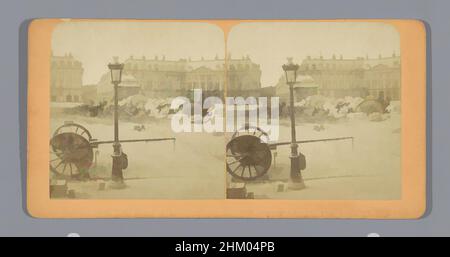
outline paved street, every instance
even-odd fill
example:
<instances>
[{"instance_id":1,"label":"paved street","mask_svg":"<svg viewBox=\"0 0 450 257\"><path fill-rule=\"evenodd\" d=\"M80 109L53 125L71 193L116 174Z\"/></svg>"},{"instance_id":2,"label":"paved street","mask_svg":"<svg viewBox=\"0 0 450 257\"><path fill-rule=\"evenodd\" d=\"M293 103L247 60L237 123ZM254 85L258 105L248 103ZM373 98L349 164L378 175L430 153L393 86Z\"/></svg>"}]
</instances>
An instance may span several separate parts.
<instances>
[{"instance_id":1,"label":"paved street","mask_svg":"<svg viewBox=\"0 0 450 257\"><path fill-rule=\"evenodd\" d=\"M321 142L300 145L299 150L306 155L307 167L303 174L307 188L303 190L278 192L278 184L287 182L289 175L289 146L278 146L277 155L268 174L269 180L247 184L247 190L254 193L257 198L286 199L398 199L400 195L400 115L392 114L389 120L378 122L370 122L367 118L341 121L334 123L325 123L323 131L315 131L312 123L297 125L298 139L313 139L348 136L355 136L353 148L350 141ZM127 189L98 191L99 178L110 178L112 145L99 145L98 152L97 166L93 168L90 176L98 180L85 182L70 182L68 187L75 190L77 198L113 198L194 199L223 199L225 195L225 167L224 160L225 138L219 134L199 133L183 133L175 135L177 139L175 147L170 141L142 143L123 143L123 151L128 154L129 166L124 172ZM170 128L170 120L163 119L145 125L147 130L139 132L133 129L136 124L128 122L121 122L120 129L121 139L153 138L174 136ZM101 140L108 140L113 138L112 121L93 118L70 117L89 129L94 138ZM289 121L280 120L280 141L289 141ZM52 131L64 121L52 120Z\"/></svg>"},{"instance_id":2,"label":"paved street","mask_svg":"<svg viewBox=\"0 0 450 257\"><path fill-rule=\"evenodd\" d=\"M298 140L350 136L354 136L355 139L353 149L350 141L320 142L300 145L299 149L306 157L307 167L303 174L307 188L300 191L277 192L277 182L269 183L255 183L247 185L248 190L263 198L292 199L398 199L401 193L400 132L400 114L392 114L390 119L378 122L372 122L365 119L357 119L349 121L342 121L335 124L325 124L325 130L318 132L313 129L313 124L304 124L297 127ZM277 149L276 167L272 166L269 172L271 181L285 181L289 177L290 167L290 161L288 157L290 152L289 146L282 146ZM281 126L280 130L281 141L289 141L290 133L287 125Z\"/></svg>"}]
</instances>

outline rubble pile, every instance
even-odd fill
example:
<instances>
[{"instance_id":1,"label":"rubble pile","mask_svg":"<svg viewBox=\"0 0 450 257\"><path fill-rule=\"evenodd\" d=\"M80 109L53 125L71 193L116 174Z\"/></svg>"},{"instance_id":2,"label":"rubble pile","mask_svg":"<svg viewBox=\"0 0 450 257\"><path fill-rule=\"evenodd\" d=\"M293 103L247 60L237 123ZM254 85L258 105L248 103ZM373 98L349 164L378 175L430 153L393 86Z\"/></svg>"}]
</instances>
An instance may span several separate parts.
<instances>
[{"instance_id":1,"label":"rubble pile","mask_svg":"<svg viewBox=\"0 0 450 257\"><path fill-rule=\"evenodd\" d=\"M390 116L385 113L400 113L400 101L391 101L389 105L385 108L382 103L381 103L376 100L366 99L359 97L353 97L349 96L341 98L335 98L318 95L313 95L294 103L295 112L299 119L305 121L315 121L336 120L348 118L349 119L360 119L367 118L372 121L379 121L387 119ZM289 110L287 109L286 110L280 109L281 116L287 116Z\"/></svg>"},{"instance_id":2,"label":"rubble pile","mask_svg":"<svg viewBox=\"0 0 450 257\"><path fill-rule=\"evenodd\" d=\"M389 105L386 107L386 111L390 113L400 113L401 109L401 102L399 101L390 101Z\"/></svg>"},{"instance_id":3,"label":"rubble pile","mask_svg":"<svg viewBox=\"0 0 450 257\"><path fill-rule=\"evenodd\" d=\"M124 99L119 102L119 111L121 116L139 118L139 119L152 118L159 119L166 118L170 113L171 98L149 98L145 96L141 95L134 95ZM113 106L111 102L110 110L113 110Z\"/></svg>"},{"instance_id":4,"label":"rubble pile","mask_svg":"<svg viewBox=\"0 0 450 257\"><path fill-rule=\"evenodd\" d=\"M318 121L316 120L325 120L329 119L334 120L344 118L350 113L356 112L357 106L365 99L358 97L351 97L337 98L339 99L318 95L313 95L294 103L295 111L296 115L301 119Z\"/></svg>"},{"instance_id":5,"label":"rubble pile","mask_svg":"<svg viewBox=\"0 0 450 257\"><path fill-rule=\"evenodd\" d=\"M123 99L118 102L120 119L128 119L126 118L144 120L149 118L160 119L168 117L169 114L174 113L170 109L172 98L151 98L141 95L134 95ZM113 101L105 102L107 101L95 104L85 104L72 108L67 109L65 113L94 117L108 117L112 115L114 111L114 105Z\"/></svg>"},{"instance_id":6,"label":"rubble pile","mask_svg":"<svg viewBox=\"0 0 450 257\"><path fill-rule=\"evenodd\" d=\"M390 101L388 105L373 99L366 99L359 97L350 97L336 98L319 95L313 95L294 103L295 114L300 121L315 122L328 120L333 121L343 119L368 119L372 121L380 121L389 118L388 113L400 113L401 101ZM148 119L161 119L166 118L176 111L170 109L172 98L152 98L142 95L133 95L119 101L119 114L122 118L139 119L140 121ZM112 101L106 102L107 101L95 104L86 104L67 109L68 113L94 117L108 117L112 115L114 111L114 105ZM289 107L284 105L280 106L280 117L288 117L289 113Z\"/></svg>"}]
</instances>

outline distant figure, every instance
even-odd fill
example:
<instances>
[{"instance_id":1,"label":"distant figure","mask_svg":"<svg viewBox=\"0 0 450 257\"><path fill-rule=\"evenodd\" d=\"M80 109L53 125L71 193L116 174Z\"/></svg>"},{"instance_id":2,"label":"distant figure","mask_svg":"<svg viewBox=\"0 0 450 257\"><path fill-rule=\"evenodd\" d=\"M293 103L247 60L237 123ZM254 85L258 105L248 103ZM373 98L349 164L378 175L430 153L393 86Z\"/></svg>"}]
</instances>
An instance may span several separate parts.
<instances>
[{"instance_id":1,"label":"distant figure","mask_svg":"<svg viewBox=\"0 0 450 257\"><path fill-rule=\"evenodd\" d=\"M286 103L284 102L283 101L280 105L280 110L279 108L280 114L280 116L283 117L287 116L286 111Z\"/></svg>"},{"instance_id":2,"label":"distant figure","mask_svg":"<svg viewBox=\"0 0 450 257\"><path fill-rule=\"evenodd\" d=\"M391 97L389 96L387 96L385 102L386 107L385 105L385 111L388 111L386 110L388 106L389 106L391 101Z\"/></svg>"},{"instance_id":3,"label":"distant figure","mask_svg":"<svg viewBox=\"0 0 450 257\"><path fill-rule=\"evenodd\" d=\"M104 102L101 102L96 105L92 104L94 103L92 101L88 106L87 104L87 109L90 117L96 117L100 114L99 113L103 112L105 105L106 107L107 102L106 101L102 101Z\"/></svg>"},{"instance_id":4,"label":"distant figure","mask_svg":"<svg viewBox=\"0 0 450 257\"><path fill-rule=\"evenodd\" d=\"M385 91L380 91L378 95L377 101L383 106L383 108L384 110L387 106L385 101L384 92Z\"/></svg>"},{"instance_id":5,"label":"distant figure","mask_svg":"<svg viewBox=\"0 0 450 257\"><path fill-rule=\"evenodd\" d=\"M145 130L146 129L144 125L142 124L140 125L136 125L134 126L134 130L139 131L140 132Z\"/></svg>"},{"instance_id":6,"label":"distant figure","mask_svg":"<svg viewBox=\"0 0 450 257\"><path fill-rule=\"evenodd\" d=\"M316 131L320 131L325 130L325 126L322 124L316 124L318 125L314 125L313 129Z\"/></svg>"}]
</instances>

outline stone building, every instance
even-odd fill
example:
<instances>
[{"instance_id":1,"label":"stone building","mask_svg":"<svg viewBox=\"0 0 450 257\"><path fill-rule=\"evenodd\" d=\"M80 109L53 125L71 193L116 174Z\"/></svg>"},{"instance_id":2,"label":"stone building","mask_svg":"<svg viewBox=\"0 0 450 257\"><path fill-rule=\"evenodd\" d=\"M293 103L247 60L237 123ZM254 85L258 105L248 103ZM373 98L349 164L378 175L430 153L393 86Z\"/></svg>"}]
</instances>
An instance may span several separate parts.
<instances>
[{"instance_id":1,"label":"stone building","mask_svg":"<svg viewBox=\"0 0 450 257\"><path fill-rule=\"evenodd\" d=\"M134 95L142 93L142 88L141 86L135 77L129 74L122 74L122 80L119 86L118 91L118 99L120 100L128 97ZM97 90L96 94L97 100L104 101L109 101L113 99L114 95L114 87L111 81L111 75L109 71L101 77L100 81L97 85Z\"/></svg>"},{"instance_id":2,"label":"stone building","mask_svg":"<svg viewBox=\"0 0 450 257\"><path fill-rule=\"evenodd\" d=\"M83 93L82 85L82 81L83 69L81 62L75 59L71 54L67 54L63 56L54 56L52 53L51 60L51 71L50 75L51 97L51 102L81 102Z\"/></svg>"},{"instance_id":3,"label":"stone building","mask_svg":"<svg viewBox=\"0 0 450 257\"><path fill-rule=\"evenodd\" d=\"M261 71L260 66L252 62L248 56L240 59L231 59L230 56L226 61L217 57L210 59L191 60L191 59L168 60L163 56L162 58L156 57L150 59L145 57L137 58L130 56L124 63L124 74L132 75L137 81L146 95L161 96L174 96L185 95L193 89L197 89L201 88L205 93L212 92L217 92L217 95L221 95L225 87L226 79L228 75L228 91L251 90L258 89L261 87L260 83Z\"/></svg>"},{"instance_id":4,"label":"stone building","mask_svg":"<svg viewBox=\"0 0 450 257\"><path fill-rule=\"evenodd\" d=\"M298 101L312 95L318 95L318 85L313 78L309 75L297 75L297 83L293 86L295 99ZM286 81L284 77L282 77L276 87L276 96L280 97L280 102L289 103L290 94L290 90L288 85L284 82Z\"/></svg>"},{"instance_id":5,"label":"stone building","mask_svg":"<svg viewBox=\"0 0 450 257\"><path fill-rule=\"evenodd\" d=\"M337 57L334 54L331 58L326 59L321 56L318 58L311 58L309 55L301 64L299 70L299 74L310 75L319 86L319 93L326 96L341 97L346 96L377 97L381 93L393 100L400 100L400 88L401 70L400 56L394 54L389 57L380 57L371 59L360 57L353 59L346 59L341 56Z\"/></svg>"},{"instance_id":6,"label":"stone building","mask_svg":"<svg viewBox=\"0 0 450 257\"><path fill-rule=\"evenodd\" d=\"M383 58L377 59L367 62L365 71L364 76L364 86L367 90L369 95L374 97L378 97L380 93L383 93L385 97L389 98L393 100L399 100L401 97L401 72L400 57L396 56L391 57L393 58Z\"/></svg>"},{"instance_id":7,"label":"stone building","mask_svg":"<svg viewBox=\"0 0 450 257\"><path fill-rule=\"evenodd\" d=\"M87 103L92 104L96 102L97 102L97 84L90 84L88 85L83 85L82 89L82 93L81 98L83 103Z\"/></svg>"}]
</instances>

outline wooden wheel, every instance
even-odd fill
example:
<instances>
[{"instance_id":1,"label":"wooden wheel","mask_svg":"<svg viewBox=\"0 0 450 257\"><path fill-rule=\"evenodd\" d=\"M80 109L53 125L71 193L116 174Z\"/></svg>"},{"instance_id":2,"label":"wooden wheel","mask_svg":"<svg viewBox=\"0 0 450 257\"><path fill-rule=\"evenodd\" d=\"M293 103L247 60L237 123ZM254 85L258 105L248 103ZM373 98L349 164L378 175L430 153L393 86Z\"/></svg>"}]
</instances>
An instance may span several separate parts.
<instances>
[{"instance_id":1,"label":"wooden wheel","mask_svg":"<svg viewBox=\"0 0 450 257\"><path fill-rule=\"evenodd\" d=\"M246 181L253 180L266 174L271 165L272 157L268 144L262 142L258 136L250 135L241 135L233 138L227 145L227 156L226 160L227 164L227 172L234 177Z\"/></svg>"},{"instance_id":2,"label":"wooden wheel","mask_svg":"<svg viewBox=\"0 0 450 257\"><path fill-rule=\"evenodd\" d=\"M260 138L260 140L267 143L269 141L269 137L268 133L261 129L261 128L247 124L245 124L245 126L234 132L233 136L232 134L232 139L239 136L246 135L251 135Z\"/></svg>"},{"instance_id":3,"label":"wooden wheel","mask_svg":"<svg viewBox=\"0 0 450 257\"><path fill-rule=\"evenodd\" d=\"M90 144L91 136L88 130L80 125L71 123L73 124L66 124L58 128L50 141L50 158L49 165L52 172L59 176L75 178L86 175L88 170L93 162L93 149Z\"/></svg>"},{"instance_id":4,"label":"wooden wheel","mask_svg":"<svg viewBox=\"0 0 450 257\"><path fill-rule=\"evenodd\" d=\"M65 122L65 124L57 128L54 133L53 136L55 136L59 134L67 132L68 133L74 133L84 137L86 140L91 141L92 139L92 137L89 131L83 126L79 124L71 122Z\"/></svg>"}]
</instances>

